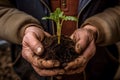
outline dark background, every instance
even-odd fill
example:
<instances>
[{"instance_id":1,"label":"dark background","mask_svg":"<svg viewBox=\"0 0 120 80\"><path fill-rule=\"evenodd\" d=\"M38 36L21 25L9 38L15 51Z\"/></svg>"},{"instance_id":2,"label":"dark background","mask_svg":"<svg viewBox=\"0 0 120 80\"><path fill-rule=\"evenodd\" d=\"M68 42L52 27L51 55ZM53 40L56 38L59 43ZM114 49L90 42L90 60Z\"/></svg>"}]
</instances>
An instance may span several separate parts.
<instances>
[{"instance_id":1,"label":"dark background","mask_svg":"<svg viewBox=\"0 0 120 80\"><path fill-rule=\"evenodd\" d=\"M19 78L14 71L12 67L11 59L10 54L10 44L8 43L3 43L5 44L0 44L0 80L21 80Z\"/></svg>"}]
</instances>

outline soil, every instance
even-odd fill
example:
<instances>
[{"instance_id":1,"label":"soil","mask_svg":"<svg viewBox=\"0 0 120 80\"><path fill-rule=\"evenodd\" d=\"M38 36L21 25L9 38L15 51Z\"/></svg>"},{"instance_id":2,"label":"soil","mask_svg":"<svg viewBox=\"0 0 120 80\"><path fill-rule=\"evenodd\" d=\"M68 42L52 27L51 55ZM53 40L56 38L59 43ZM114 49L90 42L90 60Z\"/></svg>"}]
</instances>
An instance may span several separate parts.
<instances>
[{"instance_id":1,"label":"soil","mask_svg":"<svg viewBox=\"0 0 120 80\"><path fill-rule=\"evenodd\" d=\"M45 38L42 43L43 43L43 44L45 48L44 55L42 57L45 59L49 60L50 59L55 60L59 60L61 64L61 67L65 66L66 64L67 63L73 60L77 57L78 57L78 55L75 51L75 47L74 49L75 45L76 44L72 41L74 40L71 40L68 36L62 35L61 38L60 44L58 44L57 40L58 42L57 36L49 37Z\"/></svg>"},{"instance_id":2,"label":"soil","mask_svg":"<svg viewBox=\"0 0 120 80\"><path fill-rule=\"evenodd\" d=\"M11 57L10 57L11 55L10 55L10 47L7 45L7 46L2 46L0 45L0 80L20 80L18 76L14 71L11 65ZM118 48L120 53L120 43L118 43ZM48 47L53 44L48 44ZM47 58L49 59L49 56L48 57L46 57L46 60ZM50 40L54 40L50 38ZM46 45L47 45L47 43L45 41ZM72 44L75 44L72 42ZM70 40L70 42L72 41ZM52 48L49 48L52 49ZM64 48L63 48L64 51ZM62 56L62 53L61 56ZM56 45L56 46L58 46ZM72 46L72 47L74 47ZM49 38L48 38L49 39ZM56 39L56 38L55 38ZM54 41L53 41L54 42ZM56 42L55 42L56 43ZM64 46L64 45L63 45ZM46 46L47 47L47 46ZM62 46L61 46L62 47ZM62 51L62 50L61 50ZM47 54L46 55L47 55ZM119 74L120 74L120 73Z\"/></svg>"},{"instance_id":3,"label":"soil","mask_svg":"<svg viewBox=\"0 0 120 80\"><path fill-rule=\"evenodd\" d=\"M7 44L7 46L2 45L4 46L0 46L0 80L20 80L16 73L14 71L11 65L11 61L10 52L10 48Z\"/></svg>"},{"instance_id":4,"label":"soil","mask_svg":"<svg viewBox=\"0 0 120 80\"><path fill-rule=\"evenodd\" d=\"M74 45L75 45L73 41L67 37L66 36L62 36L61 39L61 44L57 44L57 37L55 36L47 38L46 37L43 43L45 46L45 55L43 55L43 58L48 59L56 59L60 61L62 66L65 66L65 62L66 63L76 58L77 56L75 53L74 49ZM10 45L7 44L6 46L6 44L1 46L0 44L0 80L20 80L19 76L15 73L13 67L10 65L12 64L11 55Z\"/></svg>"}]
</instances>

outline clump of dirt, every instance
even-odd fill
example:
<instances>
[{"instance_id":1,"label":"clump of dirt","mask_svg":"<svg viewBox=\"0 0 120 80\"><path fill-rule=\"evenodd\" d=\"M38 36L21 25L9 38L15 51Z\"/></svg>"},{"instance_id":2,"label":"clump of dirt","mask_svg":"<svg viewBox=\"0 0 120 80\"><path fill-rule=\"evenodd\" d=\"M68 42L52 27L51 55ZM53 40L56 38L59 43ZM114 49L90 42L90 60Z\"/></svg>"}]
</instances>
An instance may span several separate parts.
<instances>
[{"instance_id":1,"label":"clump of dirt","mask_svg":"<svg viewBox=\"0 0 120 80\"><path fill-rule=\"evenodd\" d=\"M47 37L44 39L42 43L43 43L45 50L43 55L41 56L45 59L48 60L52 59L53 60L59 60L61 64L61 67L65 66L66 64L67 63L73 60L78 57L78 55L75 51L75 47L74 49L75 45L76 44L72 41L74 40L71 40L68 36L62 35L61 38L60 44L58 44L57 40L58 42L57 36Z\"/></svg>"}]
</instances>

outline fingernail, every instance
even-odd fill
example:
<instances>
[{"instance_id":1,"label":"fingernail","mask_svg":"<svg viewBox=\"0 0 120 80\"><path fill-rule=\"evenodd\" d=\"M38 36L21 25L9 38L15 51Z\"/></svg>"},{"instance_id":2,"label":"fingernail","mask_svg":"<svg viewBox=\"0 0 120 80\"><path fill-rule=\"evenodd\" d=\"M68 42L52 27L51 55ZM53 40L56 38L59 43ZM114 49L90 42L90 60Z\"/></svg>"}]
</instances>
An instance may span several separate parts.
<instances>
[{"instance_id":1,"label":"fingernail","mask_svg":"<svg viewBox=\"0 0 120 80\"><path fill-rule=\"evenodd\" d=\"M57 67L61 64L57 61L55 61L54 64L55 67Z\"/></svg>"},{"instance_id":2,"label":"fingernail","mask_svg":"<svg viewBox=\"0 0 120 80\"><path fill-rule=\"evenodd\" d=\"M37 53L38 55L41 51L42 50L41 47L38 47L37 49Z\"/></svg>"},{"instance_id":3,"label":"fingernail","mask_svg":"<svg viewBox=\"0 0 120 80\"><path fill-rule=\"evenodd\" d=\"M82 49L81 48L80 44L78 44L76 45L78 53L80 53Z\"/></svg>"},{"instance_id":4,"label":"fingernail","mask_svg":"<svg viewBox=\"0 0 120 80\"><path fill-rule=\"evenodd\" d=\"M81 48L80 47L80 44L77 44L77 49Z\"/></svg>"},{"instance_id":5,"label":"fingernail","mask_svg":"<svg viewBox=\"0 0 120 80\"><path fill-rule=\"evenodd\" d=\"M64 73L63 69L60 73L59 71L59 75L65 74Z\"/></svg>"}]
</instances>

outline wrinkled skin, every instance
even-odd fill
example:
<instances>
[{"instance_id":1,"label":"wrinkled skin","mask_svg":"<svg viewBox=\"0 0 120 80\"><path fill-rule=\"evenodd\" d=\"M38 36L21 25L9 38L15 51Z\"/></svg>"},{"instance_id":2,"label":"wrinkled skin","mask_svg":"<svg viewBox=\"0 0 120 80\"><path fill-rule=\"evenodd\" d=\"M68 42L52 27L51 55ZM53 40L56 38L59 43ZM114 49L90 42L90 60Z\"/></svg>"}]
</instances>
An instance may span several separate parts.
<instances>
[{"instance_id":1,"label":"wrinkled skin","mask_svg":"<svg viewBox=\"0 0 120 80\"><path fill-rule=\"evenodd\" d=\"M44 49L44 47L43 47L41 42L45 36L51 36L51 35L44 31L39 28L33 26L29 27L25 30L25 34L23 38L22 45L23 45L22 54L23 58L24 58L30 63L31 63L32 66L37 73L42 76L51 76L62 75L66 74L69 75L77 73L79 73L83 72L86 66L88 61L94 56L96 50L95 43L95 36L94 36L96 33L96 29L90 25L86 25L84 28L78 29L71 35L71 39L76 43L75 48L75 49L78 54L82 54L82 55L78 57L78 58L71 62L67 64L67 66L63 69L49 69L52 68L57 67L59 66L59 62L56 60L52 61L54 60L45 60L40 58L39 56L43 53Z\"/></svg>"},{"instance_id":2,"label":"wrinkled skin","mask_svg":"<svg viewBox=\"0 0 120 80\"><path fill-rule=\"evenodd\" d=\"M22 44L23 46L22 50L22 54L23 58L24 58L30 63L31 63L32 66L37 73L42 76L50 76L55 75L60 73L64 73L64 71L62 70L47 70L50 68L57 67L59 66L59 62L54 60L55 61L51 60L46 60L42 59L39 57L42 53L44 50L44 49L41 42L44 38L46 36L51 36L51 35L37 27L31 26L32 27L28 27L25 31L25 34L23 38Z\"/></svg>"},{"instance_id":3,"label":"wrinkled skin","mask_svg":"<svg viewBox=\"0 0 120 80\"><path fill-rule=\"evenodd\" d=\"M79 73L83 72L88 62L94 55L96 51L95 41L97 30L93 27L90 25L86 25L84 28L78 29L71 35L71 40L72 38L75 43L76 43L75 48L76 52L79 54L81 54L78 58L73 61L69 63L68 64L65 68L66 73L64 73L69 75L72 74Z\"/></svg>"}]
</instances>

